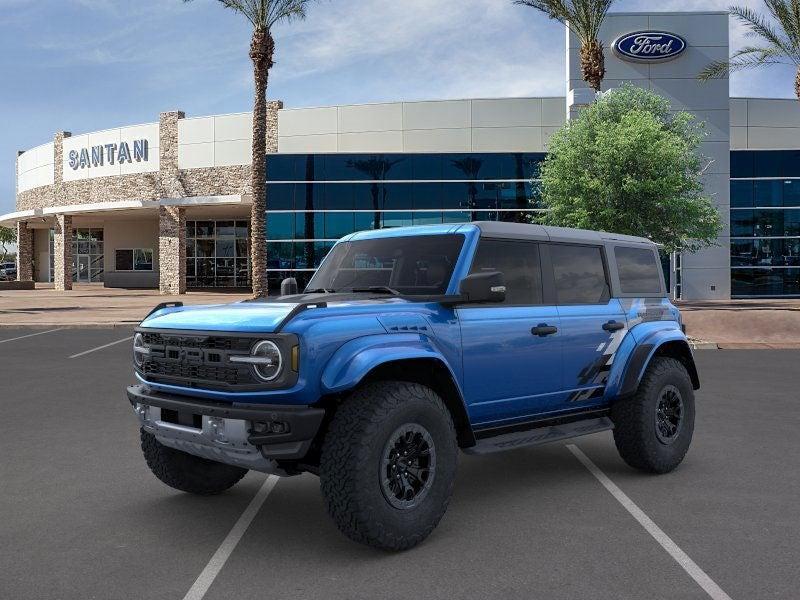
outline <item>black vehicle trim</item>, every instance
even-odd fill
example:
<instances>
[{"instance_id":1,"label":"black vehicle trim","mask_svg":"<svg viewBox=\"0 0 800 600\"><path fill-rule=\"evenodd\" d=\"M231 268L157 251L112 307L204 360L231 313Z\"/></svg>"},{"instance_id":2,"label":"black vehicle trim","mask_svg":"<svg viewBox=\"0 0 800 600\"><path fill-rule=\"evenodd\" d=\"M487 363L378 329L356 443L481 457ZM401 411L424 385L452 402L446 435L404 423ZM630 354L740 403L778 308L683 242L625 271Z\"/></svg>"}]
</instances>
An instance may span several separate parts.
<instances>
[{"instance_id":1,"label":"black vehicle trim","mask_svg":"<svg viewBox=\"0 0 800 600\"><path fill-rule=\"evenodd\" d=\"M133 405L138 404L209 416L250 421L276 421L288 423L291 430L287 433L267 433L251 434L248 439L255 445L264 445L279 444L296 441L307 441L313 439L317 433L325 415L325 409L307 406L237 403L227 403L179 396L157 392L142 384L127 387L128 400Z\"/></svg>"},{"instance_id":2,"label":"black vehicle trim","mask_svg":"<svg viewBox=\"0 0 800 600\"><path fill-rule=\"evenodd\" d=\"M534 429L547 427L603 417L610 415L610 408L604 407L605 408L582 409L565 413L553 414L547 414L527 421L501 426L482 429L476 429L474 433L476 440L481 440L501 435Z\"/></svg>"},{"instance_id":3,"label":"black vehicle trim","mask_svg":"<svg viewBox=\"0 0 800 600\"><path fill-rule=\"evenodd\" d=\"M620 389L619 396L626 396L635 393L639 382L639 375L643 370L648 358L652 352L654 347L653 344L640 344L634 350L629 360L623 380Z\"/></svg>"},{"instance_id":4,"label":"black vehicle trim","mask_svg":"<svg viewBox=\"0 0 800 600\"><path fill-rule=\"evenodd\" d=\"M183 307L184 305L182 301L172 301L168 302L164 302L160 303L153 308L142 320L143 321L150 317L154 313L165 308L175 307L176 308Z\"/></svg>"}]
</instances>

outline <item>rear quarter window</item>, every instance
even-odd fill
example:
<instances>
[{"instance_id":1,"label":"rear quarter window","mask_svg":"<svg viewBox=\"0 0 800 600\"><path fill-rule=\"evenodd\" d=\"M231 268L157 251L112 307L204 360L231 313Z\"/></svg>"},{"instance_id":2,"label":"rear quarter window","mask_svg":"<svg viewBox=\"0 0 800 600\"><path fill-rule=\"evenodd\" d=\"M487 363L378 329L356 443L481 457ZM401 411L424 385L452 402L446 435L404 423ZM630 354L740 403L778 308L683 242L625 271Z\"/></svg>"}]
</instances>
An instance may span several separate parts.
<instances>
[{"instance_id":1,"label":"rear quarter window","mask_svg":"<svg viewBox=\"0 0 800 600\"><path fill-rule=\"evenodd\" d=\"M614 250L619 276L621 292L625 294L631 294L657 296L662 294L661 279L655 252L648 248L623 247L619 246Z\"/></svg>"}]
</instances>

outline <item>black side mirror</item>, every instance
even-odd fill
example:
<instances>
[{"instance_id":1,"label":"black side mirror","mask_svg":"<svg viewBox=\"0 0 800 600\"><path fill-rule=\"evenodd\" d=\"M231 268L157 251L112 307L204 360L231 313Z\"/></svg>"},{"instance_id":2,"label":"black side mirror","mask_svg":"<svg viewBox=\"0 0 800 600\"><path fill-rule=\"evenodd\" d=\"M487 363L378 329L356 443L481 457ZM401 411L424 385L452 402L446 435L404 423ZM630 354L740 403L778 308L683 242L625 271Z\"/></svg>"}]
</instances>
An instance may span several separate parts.
<instances>
[{"instance_id":1,"label":"black side mirror","mask_svg":"<svg viewBox=\"0 0 800 600\"><path fill-rule=\"evenodd\" d=\"M505 301L506 293L506 288L503 273L496 271L488 271L486 272L474 273L467 276L460 281L460 293L465 303L501 303Z\"/></svg>"},{"instance_id":2,"label":"black side mirror","mask_svg":"<svg viewBox=\"0 0 800 600\"><path fill-rule=\"evenodd\" d=\"M298 294L298 286L297 282L295 278L285 278L281 283L281 289L280 296L294 295Z\"/></svg>"}]
</instances>

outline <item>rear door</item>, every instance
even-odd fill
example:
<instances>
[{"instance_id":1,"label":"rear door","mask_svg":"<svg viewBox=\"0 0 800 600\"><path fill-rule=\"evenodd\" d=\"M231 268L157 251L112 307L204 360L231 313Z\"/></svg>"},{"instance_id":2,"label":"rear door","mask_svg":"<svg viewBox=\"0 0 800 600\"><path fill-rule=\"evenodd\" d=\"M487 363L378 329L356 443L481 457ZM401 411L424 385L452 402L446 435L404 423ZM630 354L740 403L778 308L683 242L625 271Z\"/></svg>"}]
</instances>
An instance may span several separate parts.
<instances>
[{"instance_id":1,"label":"rear door","mask_svg":"<svg viewBox=\"0 0 800 600\"><path fill-rule=\"evenodd\" d=\"M543 250L551 267L547 272L553 286L561 324L561 339L563 347L563 388L565 392L560 409L577 408L584 404L590 405L602 402L607 378L617 349L626 332L626 318L619 300L611 297L611 289L604 247L600 245L591 245L551 243Z\"/></svg>"},{"instance_id":2,"label":"rear door","mask_svg":"<svg viewBox=\"0 0 800 600\"><path fill-rule=\"evenodd\" d=\"M505 304L468 305L457 309L462 331L464 378L464 391L471 419L476 424L513 420L545 411L561 391L561 341L558 312L555 306L544 305L539 244L535 242L488 239L481 239L471 272L500 271L504 275L507 291Z\"/></svg>"}]
</instances>

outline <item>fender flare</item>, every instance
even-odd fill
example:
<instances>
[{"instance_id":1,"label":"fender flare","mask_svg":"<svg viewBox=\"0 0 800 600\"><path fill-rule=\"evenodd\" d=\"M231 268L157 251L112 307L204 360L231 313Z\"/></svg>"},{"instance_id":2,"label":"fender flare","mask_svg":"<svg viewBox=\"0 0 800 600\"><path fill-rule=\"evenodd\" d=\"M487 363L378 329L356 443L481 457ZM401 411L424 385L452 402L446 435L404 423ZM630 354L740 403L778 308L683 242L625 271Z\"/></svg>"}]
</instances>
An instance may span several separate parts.
<instances>
[{"instance_id":1,"label":"fender flare","mask_svg":"<svg viewBox=\"0 0 800 600\"><path fill-rule=\"evenodd\" d=\"M650 363L655 356L669 356L680 360L687 369L694 389L699 389L700 385L698 374L691 348L682 332L675 329L655 331L637 343L626 362L618 382L618 390L613 395L617 397L625 397L635 393Z\"/></svg>"},{"instance_id":2,"label":"fender flare","mask_svg":"<svg viewBox=\"0 0 800 600\"><path fill-rule=\"evenodd\" d=\"M322 373L321 380L322 394L333 394L347 391L356 387L367 377L377 369L390 366L394 363L417 360L435 361L440 369L440 378L445 377L449 379L447 383L448 392L442 398L453 416L461 447L474 446L475 440L459 380L446 359L427 336L418 334L381 334L366 336L349 341L339 348L329 360ZM412 375L409 380L416 380Z\"/></svg>"},{"instance_id":3,"label":"fender flare","mask_svg":"<svg viewBox=\"0 0 800 600\"><path fill-rule=\"evenodd\" d=\"M363 378L376 368L387 363L413 359L435 359L442 363L448 370L457 386L457 380L442 354L430 342L427 336L416 334L378 334L356 338L342 345L329 360L322 373L321 384L324 393L335 393L349 390L357 386Z\"/></svg>"}]
</instances>

